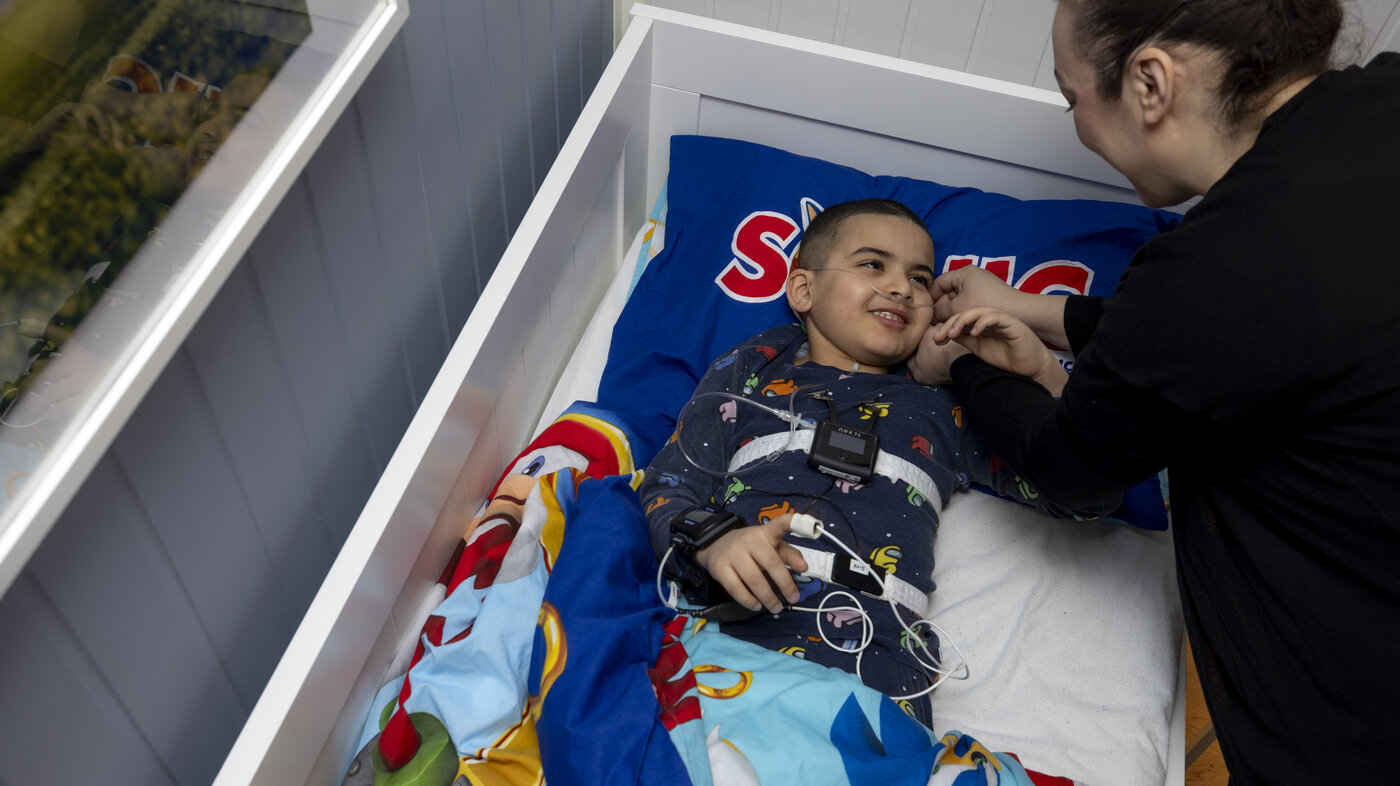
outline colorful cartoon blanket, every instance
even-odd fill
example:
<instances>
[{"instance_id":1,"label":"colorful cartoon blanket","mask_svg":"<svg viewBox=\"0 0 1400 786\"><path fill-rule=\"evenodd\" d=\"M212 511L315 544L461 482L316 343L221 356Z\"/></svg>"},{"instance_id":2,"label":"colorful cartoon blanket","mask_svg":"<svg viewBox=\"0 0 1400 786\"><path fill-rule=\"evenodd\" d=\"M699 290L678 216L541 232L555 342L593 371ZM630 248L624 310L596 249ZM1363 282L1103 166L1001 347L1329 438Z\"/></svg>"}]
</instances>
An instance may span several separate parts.
<instances>
[{"instance_id":1,"label":"colorful cartoon blanket","mask_svg":"<svg viewBox=\"0 0 1400 786\"><path fill-rule=\"evenodd\" d=\"M993 752L957 731L934 734L851 675L730 638L703 621L677 615L660 602L646 524L635 491L642 475L633 467L629 435L605 414L578 404L542 433L507 469L440 580L445 596L423 625L411 667L377 694L345 783L368 784L668 784L1070 784L1026 771L1011 754Z\"/></svg>"}]
</instances>

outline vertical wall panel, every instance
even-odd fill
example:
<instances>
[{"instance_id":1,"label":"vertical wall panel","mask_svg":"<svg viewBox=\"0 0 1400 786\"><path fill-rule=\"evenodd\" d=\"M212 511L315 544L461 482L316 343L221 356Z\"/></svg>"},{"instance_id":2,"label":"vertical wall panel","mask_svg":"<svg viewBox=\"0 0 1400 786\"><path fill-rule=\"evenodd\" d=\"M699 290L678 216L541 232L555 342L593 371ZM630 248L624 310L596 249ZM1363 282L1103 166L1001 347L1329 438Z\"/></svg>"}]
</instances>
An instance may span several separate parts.
<instances>
[{"instance_id":1,"label":"vertical wall panel","mask_svg":"<svg viewBox=\"0 0 1400 786\"><path fill-rule=\"evenodd\" d=\"M7 697L0 725L0 785L11 786L103 780L117 783L201 784L210 782L385 464L542 177L611 53L611 0L526 0L526 4L479 0L411 0L407 23L148 395L0 604L0 695ZM478 456L501 456L492 430Z\"/></svg>"},{"instance_id":2,"label":"vertical wall panel","mask_svg":"<svg viewBox=\"0 0 1400 786\"><path fill-rule=\"evenodd\" d=\"M583 42L580 33L580 15L579 0L553 0L552 10L556 71L555 76L559 141L561 146L572 124L572 119L577 117L582 107L582 98L585 94L582 61Z\"/></svg>"},{"instance_id":3,"label":"vertical wall panel","mask_svg":"<svg viewBox=\"0 0 1400 786\"><path fill-rule=\"evenodd\" d=\"M438 263L449 338L454 338L465 321L480 289L476 277L476 253L473 230L476 219L470 209L464 175L464 160L447 35L444 24L443 0L414 0L411 12L396 43L402 43L401 56L411 102L424 188L424 215L428 223L428 236ZM396 52L391 48L379 67L399 67L390 60Z\"/></svg>"},{"instance_id":4,"label":"vertical wall panel","mask_svg":"<svg viewBox=\"0 0 1400 786\"><path fill-rule=\"evenodd\" d=\"M515 2L504 3L487 0L484 4L484 29L491 101L489 105L500 164L502 197L505 205L505 217L508 237L519 223L534 193L534 161L531 146L533 140L523 59L523 40L520 10Z\"/></svg>"},{"instance_id":5,"label":"vertical wall panel","mask_svg":"<svg viewBox=\"0 0 1400 786\"><path fill-rule=\"evenodd\" d=\"M914 12L911 16L908 51L903 56L915 61L958 70L965 70L977 31L983 5L979 0L914 0Z\"/></svg>"},{"instance_id":6,"label":"vertical wall panel","mask_svg":"<svg viewBox=\"0 0 1400 786\"><path fill-rule=\"evenodd\" d=\"M657 0L648 4L669 9L699 15L711 15L728 20L728 16L723 15L724 11L731 11L734 4L744 0L731 0L727 3L723 3L719 0ZM720 5L727 5L732 7L721 10ZM766 15L763 26L766 26Z\"/></svg>"},{"instance_id":7,"label":"vertical wall panel","mask_svg":"<svg viewBox=\"0 0 1400 786\"><path fill-rule=\"evenodd\" d=\"M5 696L5 712L0 713L0 771L6 784L61 784L106 780L109 773L143 773L143 783L159 786L176 783L124 709L84 649L80 633L66 627L28 572L21 574L0 602L0 631L4 631L4 646L0 648L0 695Z\"/></svg>"},{"instance_id":8,"label":"vertical wall panel","mask_svg":"<svg viewBox=\"0 0 1400 786\"><path fill-rule=\"evenodd\" d=\"M836 35L836 24L840 3L836 0L776 0L779 2L777 31L783 33L826 42L834 42Z\"/></svg>"},{"instance_id":9,"label":"vertical wall panel","mask_svg":"<svg viewBox=\"0 0 1400 786\"><path fill-rule=\"evenodd\" d=\"M369 203L379 229L389 287L385 294L400 328L401 350L407 362L411 397L416 406L433 379L455 331L450 332L446 319L439 262L428 231L420 151L409 90L408 75L403 66L403 39L399 37L365 81L354 104L354 112L366 149L375 152L364 159L368 167Z\"/></svg>"},{"instance_id":10,"label":"vertical wall panel","mask_svg":"<svg viewBox=\"0 0 1400 786\"><path fill-rule=\"evenodd\" d=\"M384 466L407 422L404 414L414 410L402 340L402 328L385 294L388 289L385 252L379 236L378 219L368 193L369 185L363 142L354 112L348 112L332 129L322 144L323 155L314 156L305 171L327 278L335 301L339 327L345 337L344 348L352 375L352 394L368 436L376 466Z\"/></svg>"},{"instance_id":11,"label":"vertical wall panel","mask_svg":"<svg viewBox=\"0 0 1400 786\"><path fill-rule=\"evenodd\" d=\"M522 51L527 103L526 110L530 119L530 143L533 176L532 191L538 189L546 174L560 143L555 75L557 68L553 43L555 34L548 0L521 0L519 10L521 27L523 31Z\"/></svg>"},{"instance_id":12,"label":"vertical wall panel","mask_svg":"<svg viewBox=\"0 0 1400 786\"><path fill-rule=\"evenodd\" d=\"M217 770L221 754L246 717L239 692L226 667L232 665L221 652L190 604L187 590L171 563L172 555L157 538L128 481L114 462L104 460L97 466L26 568L53 606L128 716L174 780L184 784L208 783ZM112 782L148 783L144 774L107 773ZM47 739L33 739L35 745L74 744L56 734ZM72 704L75 700L67 691L51 699L60 704ZM247 584L226 586L224 591L236 593L250 589ZM217 569L217 565L191 565L191 569ZM170 522L195 528L200 522Z\"/></svg>"},{"instance_id":13,"label":"vertical wall panel","mask_svg":"<svg viewBox=\"0 0 1400 786\"><path fill-rule=\"evenodd\" d=\"M611 54L611 22L609 18L613 0L579 0L579 33L581 44L581 100L585 102L591 94Z\"/></svg>"},{"instance_id":14,"label":"vertical wall panel","mask_svg":"<svg viewBox=\"0 0 1400 786\"><path fill-rule=\"evenodd\" d=\"M329 568L339 541L306 491L314 486L307 442L301 435L293 394L274 351L277 338L250 266L238 266L187 341L181 359L187 358L217 434L211 436L211 442L224 445L230 468L217 474L201 474L192 483L226 485L227 491L203 491L185 500L190 508L169 515L208 526L227 527L239 510L231 501L221 505L217 523L209 519L202 506L222 492L230 500L241 498L283 596L277 598L288 623L293 623L310 602L320 583L316 577ZM237 332L217 328L234 322L242 325ZM272 450L284 459L276 462L265 460ZM245 377L261 380L263 384L247 385ZM165 413L156 413L161 424L170 419Z\"/></svg>"},{"instance_id":15,"label":"vertical wall panel","mask_svg":"<svg viewBox=\"0 0 1400 786\"><path fill-rule=\"evenodd\" d=\"M913 0L855 0L847 4L848 10L837 43L854 48L892 56L899 56Z\"/></svg>"},{"instance_id":16,"label":"vertical wall panel","mask_svg":"<svg viewBox=\"0 0 1400 786\"><path fill-rule=\"evenodd\" d=\"M1038 68L1032 85L1040 88L1059 92L1058 83L1054 75L1054 52L1051 39L1047 36Z\"/></svg>"},{"instance_id":17,"label":"vertical wall panel","mask_svg":"<svg viewBox=\"0 0 1400 786\"><path fill-rule=\"evenodd\" d=\"M346 490L372 484L378 470L353 396L356 386L346 359L345 335L339 329L334 293L328 281L306 179L302 178L292 187L246 255L243 264L249 266L267 312L272 334L283 338L269 348L292 395L298 430L282 435L282 443L304 440L310 460L311 487L303 490L338 545L347 536L364 497Z\"/></svg>"},{"instance_id":18,"label":"vertical wall panel","mask_svg":"<svg viewBox=\"0 0 1400 786\"><path fill-rule=\"evenodd\" d=\"M968 71L986 76L1029 85L1034 81L1048 37L1056 5L1049 2L1027 2L1023 0L985 0L987 7L984 13L984 29L976 44L969 60Z\"/></svg>"},{"instance_id":19,"label":"vertical wall panel","mask_svg":"<svg viewBox=\"0 0 1400 786\"><path fill-rule=\"evenodd\" d=\"M779 0L713 0L714 16L719 19L761 28L768 28L770 21L770 15L773 3Z\"/></svg>"},{"instance_id":20,"label":"vertical wall panel","mask_svg":"<svg viewBox=\"0 0 1400 786\"><path fill-rule=\"evenodd\" d=\"M444 26L452 48L451 64L457 120L464 160L461 175L468 194L468 207L474 218L477 287L479 291L488 279L505 245L507 233L500 155L495 128L493 101L488 77L490 70L487 49L483 0L467 0L444 4Z\"/></svg>"},{"instance_id":21,"label":"vertical wall panel","mask_svg":"<svg viewBox=\"0 0 1400 786\"><path fill-rule=\"evenodd\" d=\"M162 375L162 385L155 386L133 415L113 450L119 466L105 476L113 494L119 489L130 504L130 521L144 520L141 534L130 542L153 550L136 556L171 572L169 581L179 583L181 604L188 604L225 663L220 665L192 660L186 666L233 682L241 709L253 706L268 671L275 666L277 656L258 643L268 637L290 637L298 619L253 518L208 401L193 369L188 346L179 351ZM209 449L186 453L163 449L172 434ZM171 648L177 651L201 646L192 628L183 628ZM168 585L142 580L131 589L154 595Z\"/></svg>"}]
</instances>

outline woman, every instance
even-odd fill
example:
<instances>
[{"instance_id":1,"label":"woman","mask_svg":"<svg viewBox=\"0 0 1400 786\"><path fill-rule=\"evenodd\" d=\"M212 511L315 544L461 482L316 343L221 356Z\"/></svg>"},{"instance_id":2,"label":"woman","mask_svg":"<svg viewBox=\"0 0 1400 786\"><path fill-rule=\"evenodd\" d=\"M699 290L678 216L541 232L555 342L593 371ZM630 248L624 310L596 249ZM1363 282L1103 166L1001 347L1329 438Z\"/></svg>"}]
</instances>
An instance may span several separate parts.
<instances>
[{"instance_id":1,"label":"woman","mask_svg":"<svg viewBox=\"0 0 1400 786\"><path fill-rule=\"evenodd\" d=\"M1341 782L1391 772L1400 722L1400 251L1395 193L1400 184L1400 55L1384 54L1362 69L1326 70L1343 15L1337 0L1061 0L1052 28L1056 75L1082 141L1126 176L1144 203L1163 207L1203 194L1178 227L1142 247L1111 300L1019 294L981 270L964 269L939 277L936 316L913 367L922 382L952 382L995 451L1052 499L1068 506L1119 491L1168 467L1179 580L1187 629L1227 765L1237 783ZM1043 339L1075 350L1075 369L1067 380L1013 354L1027 346L989 306L1020 318ZM992 367L967 349L1006 367L1039 372L1036 382Z\"/></svg>"}]
</instances>

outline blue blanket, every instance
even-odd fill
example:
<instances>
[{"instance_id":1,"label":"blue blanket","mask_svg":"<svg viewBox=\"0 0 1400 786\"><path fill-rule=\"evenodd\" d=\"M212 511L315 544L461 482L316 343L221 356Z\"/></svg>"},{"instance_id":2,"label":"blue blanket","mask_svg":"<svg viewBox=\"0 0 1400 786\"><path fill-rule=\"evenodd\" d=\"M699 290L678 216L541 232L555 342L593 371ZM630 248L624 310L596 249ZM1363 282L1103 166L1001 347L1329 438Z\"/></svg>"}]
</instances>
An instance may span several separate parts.
<instances>
[{"instance_id":1,"label":"blue blanket","mask_svg":"<svg viewBox=\"0 0 1400 786\"><path fill-rule=\"evenodd\" d=\"M1010 754L994 753L956 730L936 735L851 675L733 639L700 620L677 615L662 604L656 588L657 566L635 490L641 474L630 470L624 432L593 414L566 416L517 459L464 539L459 557L443 576L444 599L425 624L410 673L386 685L375 699L349 783L534 784L656 783L1004 784L1067 783L1028 772Z\"/></svg>"}]
</instances>

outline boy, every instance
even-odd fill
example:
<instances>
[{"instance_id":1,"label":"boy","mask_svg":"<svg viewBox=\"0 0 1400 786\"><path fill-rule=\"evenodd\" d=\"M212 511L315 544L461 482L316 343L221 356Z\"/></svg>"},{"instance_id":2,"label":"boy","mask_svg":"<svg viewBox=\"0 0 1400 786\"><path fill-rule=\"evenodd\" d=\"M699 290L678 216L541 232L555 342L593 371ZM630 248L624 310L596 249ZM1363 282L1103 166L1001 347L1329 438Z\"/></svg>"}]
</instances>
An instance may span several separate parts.
<instances>
[{"instance_id":1,"label":"boy","mask_svg":"<svg viewBox=\"0 0 1400 786\"><path fill-rule=\"evenodd\" d=\"M722 624L727 634L858 674L865 683L897 700L922 723L929 724L927 651L938 649L927 626L914 625L934 588L932 547L940 509L951 493L975 479L1012 498L1047 509L1032 490L992 458L962 423L960 406L947 390L922 386L909 377L903 362L915 352L933 316L933 242L921 219L904 205L884 199L836 204L812 219L787 282L788 303L803 323L766 330L714 362L682 412L674 435L648 468L640 491L655 551L673 575L690 567L691 584L717 583L734 601L760 616ZM866 598L863 615L841 601L811 613L832 589L828 581L792 576L811 567L794 543L823 552L840 551L825 539L803 540L787 533L796 513L809 514L893 584L909 585L897 615L892 604ZM671 549L673 531L699 534L691 549ZM870 589L868 580L844 574L847 586ZM793 430L793 413L804 426Z\"/></svg>"}]
</instances>

